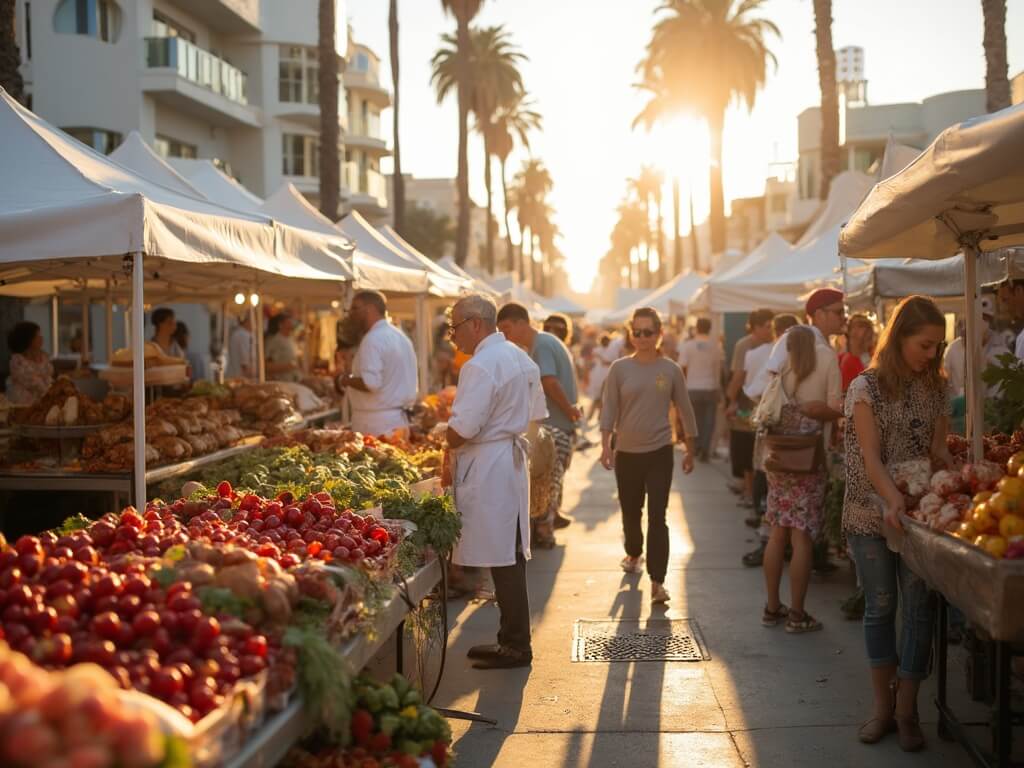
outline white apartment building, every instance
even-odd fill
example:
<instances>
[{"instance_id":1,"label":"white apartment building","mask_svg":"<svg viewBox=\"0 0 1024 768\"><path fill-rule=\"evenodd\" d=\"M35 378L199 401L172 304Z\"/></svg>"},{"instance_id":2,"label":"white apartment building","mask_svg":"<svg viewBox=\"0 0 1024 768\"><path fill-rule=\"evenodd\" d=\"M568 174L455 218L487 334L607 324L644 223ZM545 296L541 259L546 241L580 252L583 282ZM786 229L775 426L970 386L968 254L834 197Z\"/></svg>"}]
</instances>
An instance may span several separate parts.
<instances>
[{"instance_id":1,"label":"white apartment building","mask_svg":"<svg viewBox=\"0 0 1024 768\"><path fill-rule=\"evenodd\" d=\"M950 92L936 95L919 102L856 106L849 104L840 111L841 170L855 170L866 172L882 155L890 134L898 143L922 149L947 127L985 113L985 93L983 89ZM821 157L820 137L821 131L821 115L819 106L802 111L798 117L798 143L799 153L797 182L801 199L819 199Z\"/></svg>"},{"instance_id":2,"label":"white apartment building","mask_svg":"<svg viewBox=\"0 0 1024 768\"><path fill-rule=\"evenodd\" d=\"M316 204L319 196L319 141L317 0L17 0L16 25L30 107L42 117L104 153L112 150L134 129L163 156L212 159L258 196L270 196L283 182L291 182ZM353 207L377 218L387 208L386 193L379 177L379 159L389 151L380 136L379 111L391 102L387 91L378 86L373 52L352 42L343 0L337 0L337 54L345 85L338 86L342 142L341 179L342 214ZM355 111L347 96L351 84Z\"/></svg>"}]
</instances>

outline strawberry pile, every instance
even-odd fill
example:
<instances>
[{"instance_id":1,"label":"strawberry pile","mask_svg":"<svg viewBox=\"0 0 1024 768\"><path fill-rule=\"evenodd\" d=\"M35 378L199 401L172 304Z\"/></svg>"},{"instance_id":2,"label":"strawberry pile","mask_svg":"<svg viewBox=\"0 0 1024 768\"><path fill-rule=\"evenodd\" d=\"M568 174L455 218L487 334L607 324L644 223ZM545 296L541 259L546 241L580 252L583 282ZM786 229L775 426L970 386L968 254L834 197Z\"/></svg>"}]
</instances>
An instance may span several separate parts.
<instances>
[{"instance_id":1,"label":"strawberry pile","mask_svg":"<svg viewBox=\"0 0 1024 768\"><path fill-rule=\"evenodd\" d=\"M286 491L271 500L254 494L238 495L226 481L218 484L217 495L198 501L178 500L168 508L188 521L186 530L188 538L215 543L227 543L250 550L260 556L275 559L283 568L291 568L308 559L352 565L370 572L383 572L389 567L400 535L399 531L378 523L372 517L360 515L350 510L337 510L330 494L323 492L311 494L301 501Z\"/></svg>"}]
</instances>

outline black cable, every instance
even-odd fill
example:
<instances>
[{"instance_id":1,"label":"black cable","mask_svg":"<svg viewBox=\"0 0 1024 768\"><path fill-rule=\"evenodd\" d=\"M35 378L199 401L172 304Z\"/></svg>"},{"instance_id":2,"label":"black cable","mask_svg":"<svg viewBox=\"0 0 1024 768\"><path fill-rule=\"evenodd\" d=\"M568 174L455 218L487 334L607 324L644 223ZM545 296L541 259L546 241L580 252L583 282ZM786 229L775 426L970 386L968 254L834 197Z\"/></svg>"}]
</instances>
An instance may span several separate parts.
<instances>
[{"instance_id":1,"label":"black cable","mask_svg":"<svg viewBox=\"0 0 1024 768\"><path fill-rule=\"evenodd\" d=\"M441 610L442 616L443 638L440 665L436 682L432 691L427 700L428 705L432 703L439 689L443 676L445 666L447 645L449 636L447 603L448 599L447 577L448 567L448 560L443 554L439 554L442 569L440 588Z\"/></svg>"}]
</instances>

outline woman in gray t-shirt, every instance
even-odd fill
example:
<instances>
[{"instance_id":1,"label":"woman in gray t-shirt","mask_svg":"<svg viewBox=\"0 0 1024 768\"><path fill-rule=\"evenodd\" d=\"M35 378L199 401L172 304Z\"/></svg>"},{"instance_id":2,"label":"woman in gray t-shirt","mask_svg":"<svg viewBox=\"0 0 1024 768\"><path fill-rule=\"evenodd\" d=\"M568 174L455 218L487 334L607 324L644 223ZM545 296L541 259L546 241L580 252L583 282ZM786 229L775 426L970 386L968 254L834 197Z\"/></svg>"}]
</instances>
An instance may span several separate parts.
<instances>
[{"instance_id":1,"label":"woman in gray t-shirt","mask_svg":"<svg viewBox=\"0 0 1024 768\"><path fill-rule=\"evenodd\" d=\"M648 570L652 583L652 602L665 603L670 599L664 586L669 554L669 539L665 516L673 470L672 430L669 413L671 402L675 404L682 419L687 450L681 463L684 473L692 472L695 452L696 422L682 371L676 363L660 355L658 345L663 331L660 317L654 308L641 308L634 311L629 330L636 352L614 362L610 367L603 391L601 422L602 438L602 466L615 472L623 523L626 555L621 564L626 573L640 573L643 545L641 521L645 498L648 506Z\"/></svg>"}]
</instances>

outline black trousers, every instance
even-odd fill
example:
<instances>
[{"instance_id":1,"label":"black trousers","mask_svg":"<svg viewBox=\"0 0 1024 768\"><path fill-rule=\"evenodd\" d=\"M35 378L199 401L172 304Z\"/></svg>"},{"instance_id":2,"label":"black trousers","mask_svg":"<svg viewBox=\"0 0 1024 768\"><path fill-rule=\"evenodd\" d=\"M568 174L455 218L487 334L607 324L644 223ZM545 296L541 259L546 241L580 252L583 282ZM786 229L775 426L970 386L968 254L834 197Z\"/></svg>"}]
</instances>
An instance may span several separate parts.
<instances>
[{"instance_id":1,"label":"black trousers","mask_svg":"<svg viewBox=\"0 0 1024 768\"><path fill-rule=\"evenodd\" d=\"M666 510L672 481L674 454L672 445L668 445L651 452L641 453L625 453L620 451L615 453L615 471L622 517L626 553L633 558L643 554L644 538L642 528L642 518L645 496L647 503L647 570L652 581L663 583L666 575L669 555L669 536L666 521Z\"/></svg>"},{"instance_id":2,"label":"black trousers","mask_svg":"<svg viewBox=\"0 0 1024 768\"><path fill-rule=\"evenodd\" d=\"M531 654L531 640L530 611L526 575L526 560L522 553L521 532L517 522L516 549L516 564L507 566L495 567L490 568L495 590L495 597L499 612L499 629L497 639L498 644L527 654Z\"/></svg>"}]
</instances>

